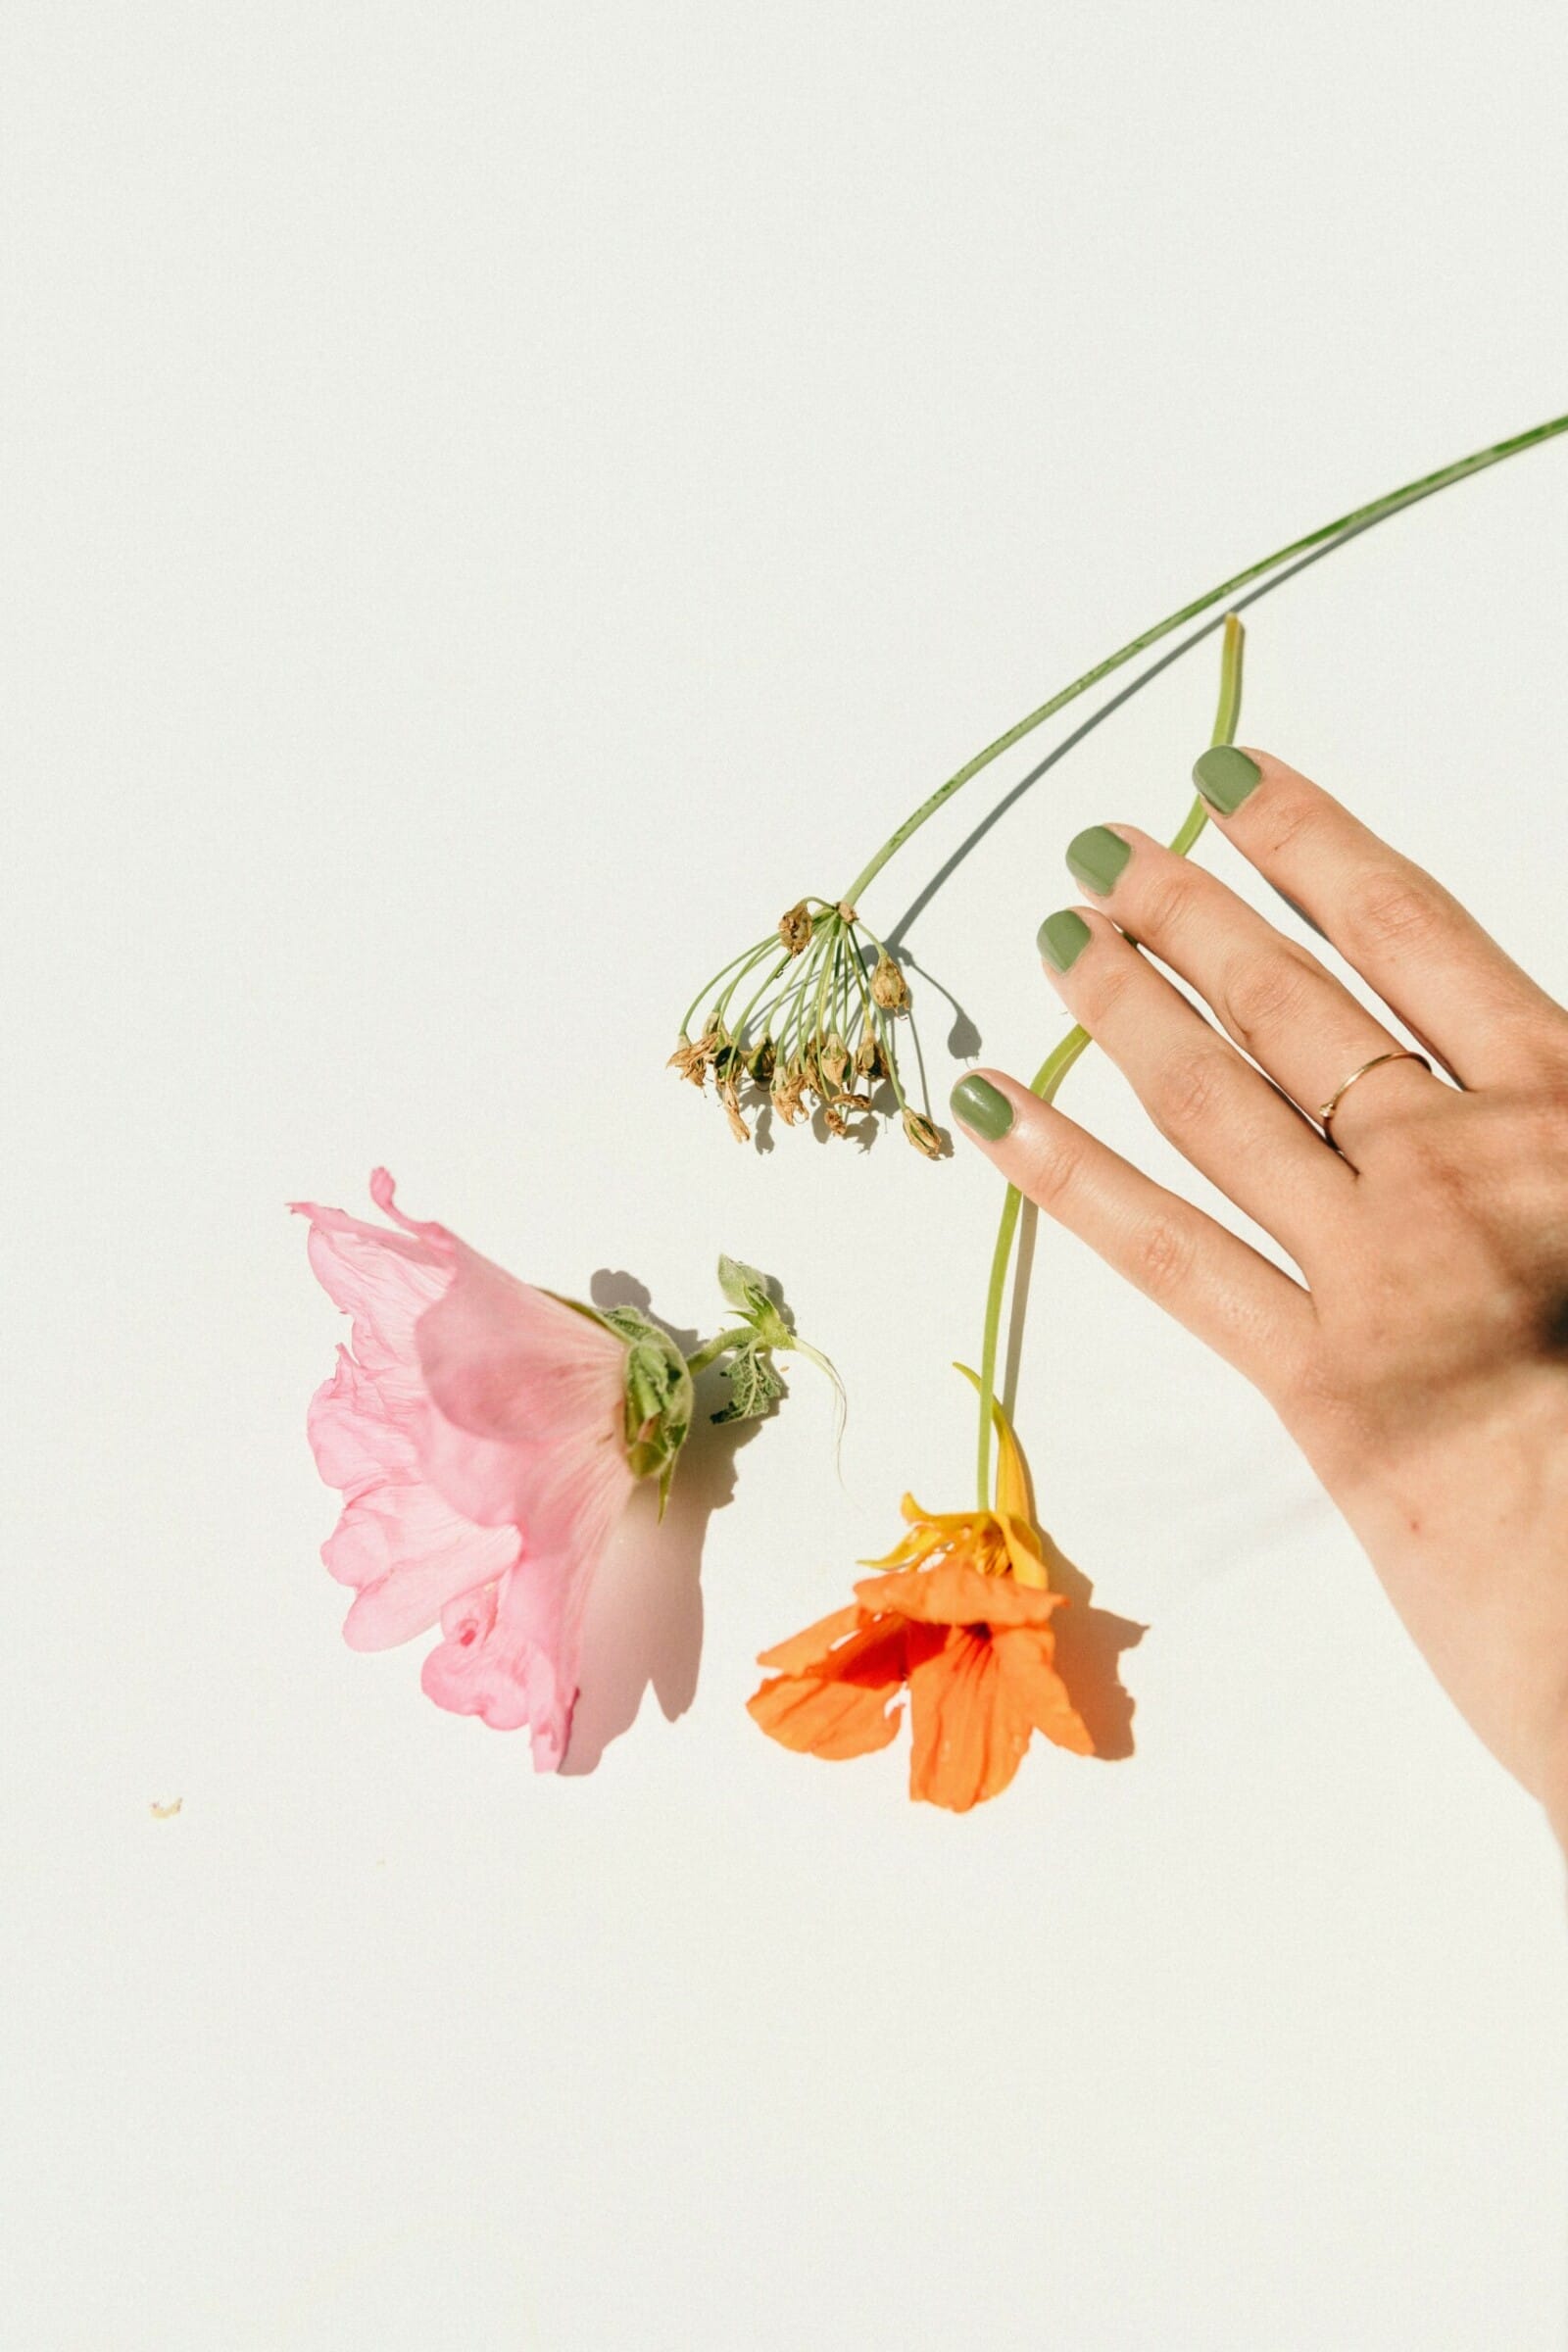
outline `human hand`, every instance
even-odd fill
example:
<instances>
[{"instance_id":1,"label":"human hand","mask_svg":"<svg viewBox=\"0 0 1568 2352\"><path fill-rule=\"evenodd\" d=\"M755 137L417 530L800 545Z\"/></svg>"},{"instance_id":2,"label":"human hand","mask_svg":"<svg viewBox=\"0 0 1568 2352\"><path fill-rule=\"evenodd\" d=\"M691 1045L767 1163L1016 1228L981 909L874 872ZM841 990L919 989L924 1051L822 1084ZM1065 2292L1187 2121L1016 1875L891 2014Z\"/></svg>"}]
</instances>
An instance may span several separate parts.
<instances>
[{"instance_id":1,"label":"human hand","mask_svg":"<svg viewBox=\"0 0 1568 2352\"><path fill-rule=\"evenodd\" d=\"M953 1111L1009 1181L1251 1380L1273 1405L1362 1544L1406 1627L1478 1736L1540 1801L1568 1847L1568 1013L1527 977L1450 896L1320 789L1270 756L1222 748L1200 759L1194 776L1228 839L1331 941L1455 1082L1452 1088L1407 1053L1399 1039L1322 966L1217 879L1130 826L1094 827L1072 843L1067 863L1095 904L1048 916L1039 936L1043 963L1071 1012L1122 1070L1163 1135L1289 1253L1300 1282L1003 1073L970 1073L954 1089ZM1212 1007L1214 1028L1161 973L1155 956ZM1340 1089L1330 1143L1314 1122Z\"/></svg>"}]
</instances>

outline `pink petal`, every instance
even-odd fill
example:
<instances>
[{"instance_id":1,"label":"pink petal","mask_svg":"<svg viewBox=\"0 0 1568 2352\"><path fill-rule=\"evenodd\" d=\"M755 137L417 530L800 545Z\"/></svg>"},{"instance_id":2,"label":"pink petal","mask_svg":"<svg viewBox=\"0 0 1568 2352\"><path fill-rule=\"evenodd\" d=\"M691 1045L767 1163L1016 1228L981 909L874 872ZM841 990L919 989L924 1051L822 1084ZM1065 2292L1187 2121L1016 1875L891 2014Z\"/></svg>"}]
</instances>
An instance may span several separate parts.
<instances>
[{"instance_id":1,"label":"pink petal","mask_svg":"<svg viewBox=\"0 0 1568 2352\"><path fill-rule=\"evenodd\" d=\"M458 1507L482 1524L508 1520L525 1527L531 1551L554 1550L568 1544L580 1480L593 1457L592 1477L608 1473L608 1458L616 1460L630 1490L624 1436L625 1345L616 1335L550 1295L524 1285L457 1242L449 1289L416 1324L416 1346L428 1396L437 1412L428 1432L428 1473Z\"/></svg>"},{"instance_id":2,"label":"pink petal","mask_svg":"<svg viewBox=\"0 0 1568 2352\"><path fill-rule=\"evenodd\" d=\"M359 1589L344 1631L353 1646L377 1647L408 1639L440 1620L445 1638L426 1662L423 1687L438 1703L507 1729L530 1725L535 1767L554 1770L564 1750L576 1685L583 1608L593 1569L634 1484L623 1435L625 1344L599 1322L504 1272L438 1224L408 1219L396 1206L391 1176L375 1170L371 1197L401 1230L371 1225L317 1204L294 1204L311 1222L311 1262L330 1297L353 1317L353 1345L312 1403L308 1431L323 1478L345 1494L343 1514L322 1554L333 1575Z\"/></svg>"},{"instance_id":3,"label":"pink petal","mask_svg":"<svg viewBox=\"0 0 1568 2352\"><path fill-rule=\"evenodd\" d=\"M626 1496L620 1479L600 1479L596 1490L584 1492L567 1551L526 1556L492 1589L466 1595L443 1612L443 1642L426 1657L421 1679L427 1695L455 1712L475 1714L496 1730L530 1726L533 1762L537 1771L557 1770L564 1754L576 1693L584 1608L592 1575Z\"/></svg>"},{"instance_id":4,"label":"pink petal","mask_svg":"<svg viewBox=\"0 0 1568 2352\"><path fill-rule=\"evenodd\" d=\"M324 1480L344 1491L347 1502L337 1527L321 1550L324 1562L339 1581L361 1589L343 1629L351 1647L379 1648L407 1640L436 1624L446 1602L504 1572L517 1558L520 1541L513 1528L478 1528L459 1515L420 1474L416 1445L408 1430L381 1409L379 1396L346 1349L340 1349L337 1372L314 1398L307 1427Z\"/></svg>"}]
</instances>

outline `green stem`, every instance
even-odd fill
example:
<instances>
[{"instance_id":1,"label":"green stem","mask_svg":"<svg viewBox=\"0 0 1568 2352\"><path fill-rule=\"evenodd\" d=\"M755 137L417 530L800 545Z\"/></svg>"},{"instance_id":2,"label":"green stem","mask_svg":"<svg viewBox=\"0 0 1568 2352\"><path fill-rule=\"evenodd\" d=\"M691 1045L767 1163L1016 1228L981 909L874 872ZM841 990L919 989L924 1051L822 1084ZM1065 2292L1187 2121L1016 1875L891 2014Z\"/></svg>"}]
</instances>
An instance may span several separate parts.
<instances>
[{"instance_id":1,"label":"green stem","mask_svg":"<svg viewBox=\"0 0 1568 2352\"><path fill-rule=\"evenodd\" d=\"M720 1333L701 1346L686 1361L689 1373L694 1380L722 1354L751 1341L757 1336L749 1324Z\"/></svg>"},{"instance_id":2,"label":"green stem","mask_svg":"<svg viewBox=\"0 0 1568 2352\"><path fill-rule=\"evenodd\" d=\"M1004 1203L986 1297L982 1355L978 1385L979 1422L977 1452L978 1502L982 1512L991 1509L991 1446L996 1376L1003 1303L1021 1206L1020 1193L1009 1185ZM1240 715L1245 631L1237 614L1229 613L1224 623L1220 690L1210 747L1233 743ZM1031 1092L1048 1103L1054 1101L1063 1079L1093 1042L1085 1028L1076 1025L1053 1050L1031 1083ZM1186 857L1202 832L1208 812L1200 796L1195 796L1194 805L1169 846L1176 855Z\"/></svg>"},{"instance_id":3,"label":"green stem","mask_svg":"<svg viewBox=\"0 0 1568 2352\"><path fill-rule=\"evenodd\" d=\"M845 903L856 906L863 890L920 826L972 778L1058 710L1140 653L1242 588L1309 550L1366 526L1426 496L1568 430L1567 414L1463 459L1352 511L1244 569L1152 626L1065 687L989 745L943 784L892 834L844 894Z\"/></svg>"}]
</instances>

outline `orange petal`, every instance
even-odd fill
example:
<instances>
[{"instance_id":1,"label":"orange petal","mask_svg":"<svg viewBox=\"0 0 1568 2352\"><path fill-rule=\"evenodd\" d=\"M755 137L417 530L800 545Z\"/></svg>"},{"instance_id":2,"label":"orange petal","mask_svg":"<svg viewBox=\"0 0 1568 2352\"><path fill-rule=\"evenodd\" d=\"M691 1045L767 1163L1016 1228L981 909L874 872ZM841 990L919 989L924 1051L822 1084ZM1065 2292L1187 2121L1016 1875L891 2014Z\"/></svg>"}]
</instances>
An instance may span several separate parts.
<instances>
[{"instance_id":1,"label":"orange petal","mask_svg":"<svg viewBox=\"0 0 1568 2352\"><path fill-rule=\"evenodd\" d=\"M789 1748L838 1761L885 1746L895 1738L903 1711L887 1702L903 1689L906 1636L903 1625L867 1627L861 1637L837 1653L828 1673L785 1674L763 1683L747 1703L750 1713L763 1731Z\"/></svg>"},{"instance_id":2,"label":"orange petal","mask_svg":"<svg viewBox=\"0 0 1568 2352\"><path fill-rule=\"evenodd\" d=\"M1050 1627L1020 1626L998 1630L992 1641L1002 1680L1031 1724L1056 1744L1082 1755L1095 1754L1094 1740L1072 1703L1067 1688L1054 1666L1054 1636Z\"/></svg>"},{"instance_id":3,"label":"orange petal","mask_svg":"<svg viewBox=\"0 0 1568 2352\"><path fill-rule=\"evenodd\" d=\"M1029 1742L1031 1727L1024 1708L1002 1675L988 1637L955 1628L941 1647L912 1665L910 1675L911 1731L910 1795L960 1812L1002 1791L1014 1776Z\"/></svg>"},{"instance_id":4,"label":"orange petal","mask_svg":"<svg viewBox=\"0 0 1568 2352\"><path fill-rule=\"evenodd\" d=\"M928 1570L914 1570L857 1583L856 1593L866 1606L918 1620L961 1626L994 1624L1041 1624L1064 1601L1065 1595L1028 1589L1009 1576L985 1575L961 1561L950 1561Z\"/></svg>"},{"instance_id":5,"label":"orange petal","mask_svg":"<svg viewBox=\"0 0 1568 2352\"><path fill-rule=\"evenodd\" d=\"M790 1673L798 1673L820 1667L829 1661L836 1645L863 1624L863 1612L858 1604L852 1603L822 1619L782 1642L759 1654L757 1663Z\"/></svg>"}]
</instances>

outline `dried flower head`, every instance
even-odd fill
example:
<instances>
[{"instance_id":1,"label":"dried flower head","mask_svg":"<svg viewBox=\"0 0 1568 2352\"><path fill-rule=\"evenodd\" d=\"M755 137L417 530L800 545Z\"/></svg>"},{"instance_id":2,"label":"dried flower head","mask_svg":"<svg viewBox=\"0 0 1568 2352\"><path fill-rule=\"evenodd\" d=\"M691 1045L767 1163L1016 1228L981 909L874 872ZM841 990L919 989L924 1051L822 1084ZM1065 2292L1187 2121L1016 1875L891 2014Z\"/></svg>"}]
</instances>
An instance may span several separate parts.
<instances>
[{"instance_id":1,"label":"dried flower head","mask_svg":"<svg viewBox=\"0 0 1568 2352\"><path fill-rule=\"evenodd\" d=\"M921 1152L936 1157L942 1145L930 1116L912 1107L900 1073L893 1032L895 1019L909 1012L910 993L902 968L879 940L864 930L852 904L805 897L781 918L776 933L747 949L719 973L689 1009L671 1064L701 1088L710 1069L732 1132L739 1140L749 1135L747 1102L769 1100L782 1122L793 1127L819 1109L828 1135L850 1135L852 1118L884 1110L903 1119L906 1133ZM707 1000L707 1017L693 1042L697 1010ZM878 1087L886 1087L889 1099L873 1099Z\"/></svg>"}]
</instances>

